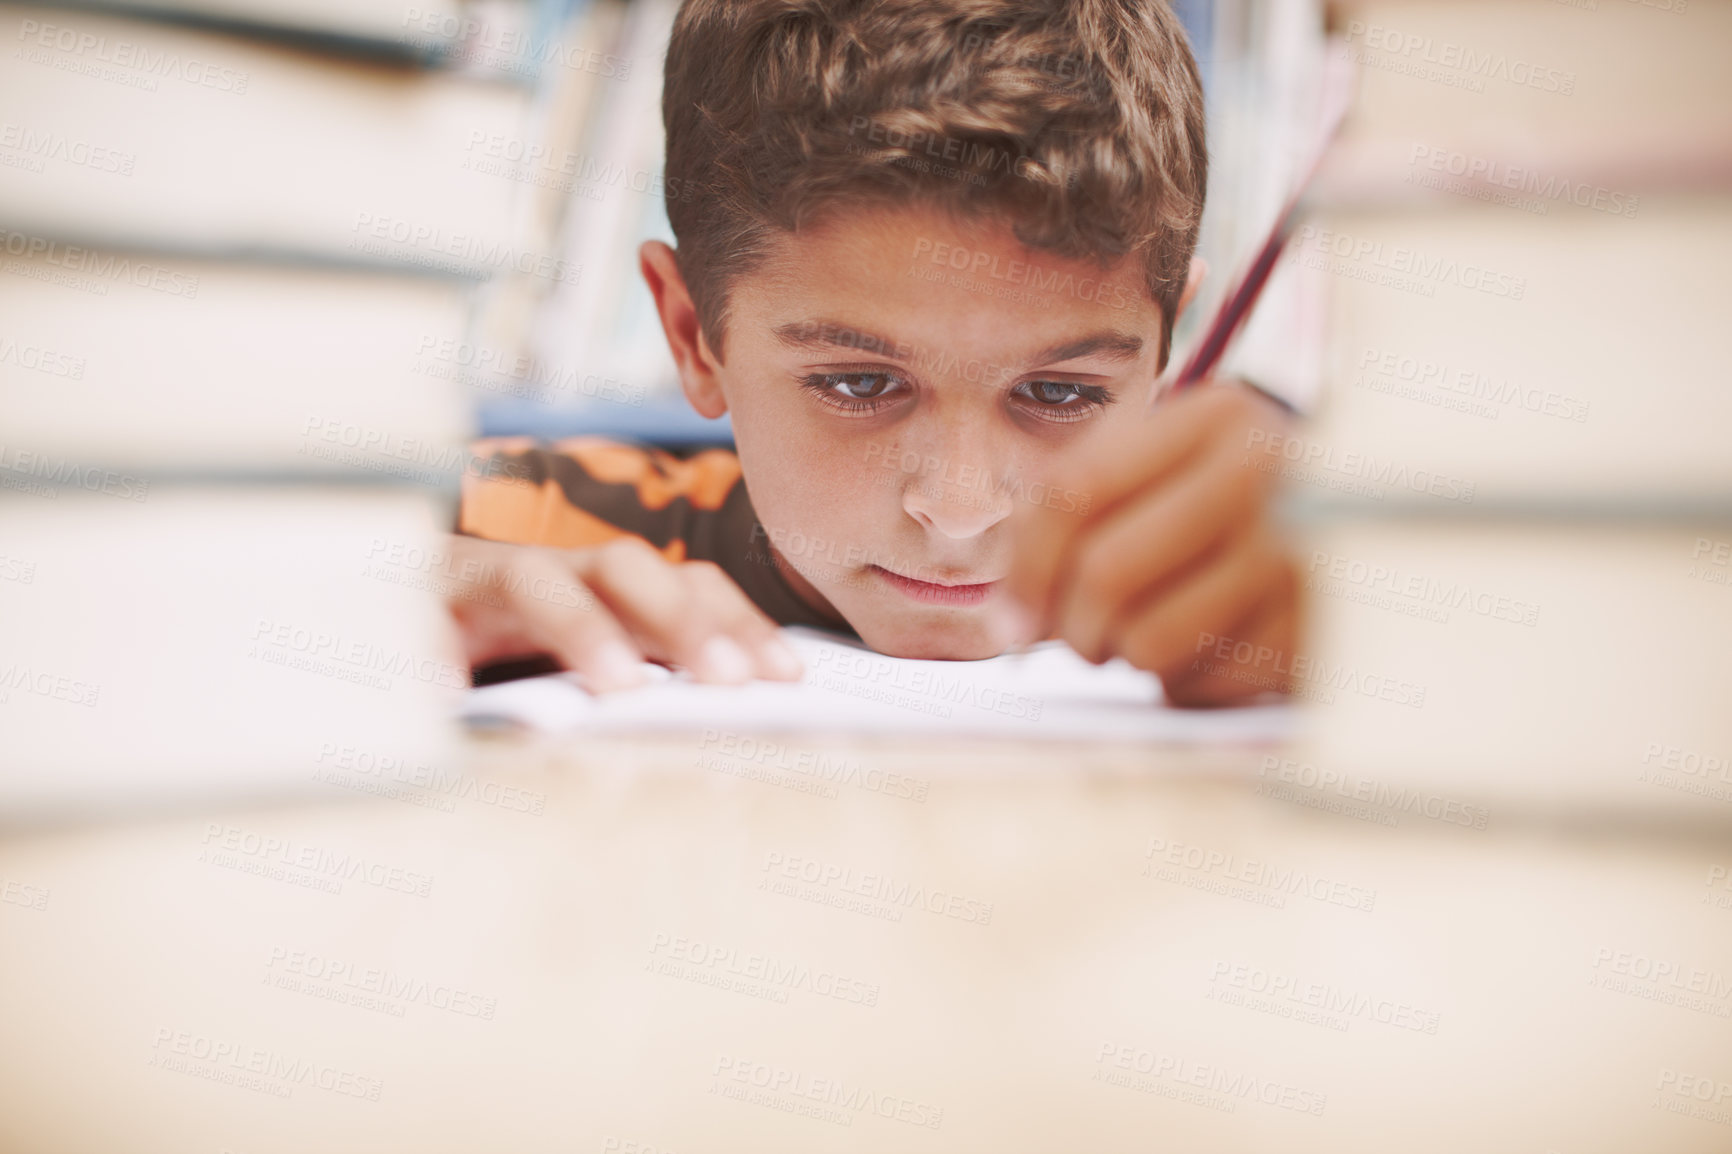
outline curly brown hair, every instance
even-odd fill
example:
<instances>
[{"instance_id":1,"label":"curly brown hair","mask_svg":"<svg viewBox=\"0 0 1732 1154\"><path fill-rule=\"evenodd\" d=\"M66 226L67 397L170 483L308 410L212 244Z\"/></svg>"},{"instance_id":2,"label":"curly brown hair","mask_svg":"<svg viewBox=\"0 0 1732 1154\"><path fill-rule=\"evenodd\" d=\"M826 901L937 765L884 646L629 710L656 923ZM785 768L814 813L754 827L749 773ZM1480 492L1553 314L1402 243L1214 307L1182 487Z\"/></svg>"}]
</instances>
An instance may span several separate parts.
<instances>
[{"instance_id":1,"label":"curly brown hair","mask_svg":"<svg viewBox=\"0 0 1732 1154\"><path fill-rule=\"evenodd\" d=\"M776 229L791 232L839 202L926 203L966 214L1003 213L1023 244L1069 257L1093 257L1104 266L1131 252L1142 255L1149 292L1162 311L1161 364L1167 359L1174 316L1197 238L1207 176L1203 104L1197 68L1180 22L1164 0L685 0L676 19L666 59L663 113L667 142L668 215L678 242L678 261L711 348L721 357L729 280L758 266Z\"/></svg>"}]
</instances>

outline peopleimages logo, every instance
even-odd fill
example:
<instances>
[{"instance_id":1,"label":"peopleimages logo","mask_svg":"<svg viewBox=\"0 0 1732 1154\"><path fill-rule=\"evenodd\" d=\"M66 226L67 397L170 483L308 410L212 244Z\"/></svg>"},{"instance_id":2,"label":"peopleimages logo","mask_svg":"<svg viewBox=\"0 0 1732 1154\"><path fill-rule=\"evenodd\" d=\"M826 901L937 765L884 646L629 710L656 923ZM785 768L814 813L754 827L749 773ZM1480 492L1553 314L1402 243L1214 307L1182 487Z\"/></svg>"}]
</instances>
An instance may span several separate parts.
<instances>
[{"instance_id":1,"label":"peopleimages logo","mask_svg":"<svg viewBox=\"0 0 1732 1154\"><path fill-rule=\"evenodd\" d=\"M699 743L700 765L741 776L757 776L755 771L793 773L822 785L854 787L863 791L923 803L927 800L930 781L866 765L859 759L808 748L791 747L784 743L712 728L705 728Z\"/></svg>"},{"instance_id":2,"label":"peopleimages logo","mask_svg":"<svg viewBox=\"0 0 1732 1154\"><path fill-rule=\"evenodd\" d=\"M8 704L14 691L92 708L98 704L101 686L51 671L45 671L15 661L0 668L0 705Z\"/></svg>"},{"instance_id":3,"label":"peopleimages logo","mask_svg":"<svg viewBox=\"0 0 1732 1154\"><path fill-rule=\"evenodd\" d=\"M1339 1020L1357 1018L1396 1028L1436 1035L1441 1014L1404 1002L1367 994L1356 989L1300 978L1293 975L1244 964L1218 960L1213 966L1210 979L1212 986L1312 1009L1327 1017ZM1229 1000L1218 996L1214 1000ZM1279 1016L1291 1016L1289 1011Z\"/></svg>"},{"instance_id":4,"label":"peopleimages logo","mask_svg":"<svg viewBox=\"0 0 1732 1154\"><path fill-rule=\"evenodd\" d=\"M1662 788L1694 794L1715 800L1732 802L1732 756L1709 753L1656 740L1647 743L1637 773L1637 780Z\"/></svg>"},{"instance_id":5,"label":"peopleimages logo","mask_svg":"<svg viewBox=\"0 0 1732 1154\"><path fill-rule=\"evenodd\" d=\"M27 561L22 558L0 554L0 580L15 581L24 584L33 584L35 579L38 563L34 561Z\"/></svg>"},{"instance_id":6,"label":"peopleimages logo","mask_svg":"<svg viewBox=\"0 0 1732 1154\"><path fill-rule=\"evenodd\" d=\"M372 471L386 472L433 484L441 479L467 475L482 479L503 478L516 481L529 481L527 468L502 456L483 458L469 452L465 446L401 435L395 431L311 414L304 421L300 454Z\"/></svg>"},{"instance_id":7,"label":"peopleimages logo","mask_svg":"<svg viewBox=\"0 0 1732 1154\"><path fill-rule=\"evenodd\" d=\"M96 171L125 176L131 176L137 159L135 154L47 130L40 130L8 122L0 125L0 149L14 152L29 159L32 171L44 171L42 162L52 160Z\"/></svg>"},{"instance_id":8,"label":"peopleimages logo","mask_svg":"<svg viewBox=\"0 0 1732 1154\"><path fill-rule=\"evenodd\" d=\"M1657 1088L1718 1105L1732 1103L1732 1085L1709 1076L1688 1074L1667 1068L1661 1070Z\"/></svg>"},{"instance_id":9,"label":"peopleimages logo","mask_svg":"<svg viewBox=\"0 0 1732 1154\"><path fill-rule=\"evenodd\" d=\"M404 677L427 684L452 689L467 689L470 684L466 670L447 662L293 623L257 618L251 634L251 653L275 664L287 664L317 672L325 672L325 663L335 663L330 668L347 670L379 688L391 688L389 678ZM312 667L281 660L282 655L298 655L313 661Z\"/></svg>"},{"instance_id":10,"label":"peopleimages logo","mask_svg":"<svg viewBox=\"0 0 1732 1154\"><path fill-rule=\"evenodd\" d=\"M1307 224L1301 227L1298 237L1298 252L1315 254L1307 266L1405 289L1423 290L1422 295L1433 295L1436 283L1450 285L1514 301L1525 298L1526 278L1467 262L1435 256L1404 246L1385 247L1384 242ZM1316 263L1337 257L1338 266Z\"/></svg>"},{"instance_id":11,"label":"peopleimages logo","mask_svg":"<svg viewBox=\"0 0 1732 1154\"><path fill-rule=\"evenodd\" d=\"M848 130L849 136L863 139L867 142L921 154L932 160L959 165L971 170L1014 172L1022 155L977 139L965 139L916 128L905 128L863 115L856 115L851 121Z\"/></svg>"},{"instance_id":12,"label":"peopleimages logo","mask_svg":"<svg viewBox=\"0 0 1732 1154\"><path fill-rule=\"evenodd\" d=\"M930 264L970 278L985 277L984 281L967 280L962 284L988 286L995 283L1029 290L1035 293L1072 296L1076 299L1120 309L1134 308L1144 302L1126 292L1122 286L1105 278L1084 277L1079 280L1073 273L1043 268L1038 264L1017 260L1004 261L999 253L973 249L920 237L915 242L912 257L916 267L923 258Z\"/></svg>"},{"instance_id":13,"label":"peopleimages logo","mask_svg":"<svg viewBox=\"0 0 1732 1154\"><path fill-rule=\"evenodd\" d=\"M85 358L61 352L39 345L23 343L12 337L0 336L0 366L10 364L46 375L76 380L83 378L87 362Z\"/></svg>"},{"instance_id":14,"label":"peopleimages logo","mask_svg":"<svg viewBox=\"0 0 1732 1154\"><path fill-rule=\"evenodd\" d=\"M266 1089L283 1097L291 1096L294 1086L309 1085L338 1095L379 1102L383 1085L380 1079L292 1055L221 1038L163 1027L156 1029L149 1066L255 1089ZM245 1081L249 1077L266 1079L276 1085L268 1087Z\"/></svg>"},{"instance_id":15,"label":"peopleimages logo","mask_svg":"<svg viewBox=\"0 0 1732 1154\"><path fill-rule=\"evenodd\" d=\"M878 1092L838 1077L818 1077L744 1057L723 1055L717 1058L712 1073L712 1092L751 1101L735 1091L753 1088L771 1097L758 1103L802 1114L798 1106L812 1102L844 1112L839 1118L825 1118L849 1126L854 1112L936 1130L942 1126L944 1108L899 1095Z\"/></svg>"},{"instance_id":16,"label":"peopleimages logo","mask_svg":"<svg viewBox=\"0 0 1732 1154\"><path fill-rule=\"evenodd\" d=\"M1328 1096L1313 1090L1232 1070L1177 1055L1162 1053L1132 1045L1108 1041L1099 1044L1093 1080L1146 1092L1160 1093L1151 1087L1138 1084L1131 1074L1142 1075L1159 1083L1165 1081L1181 1087L1193 1087L1222 1096L1220 1104L1204 1101L1195 1103L1234 1112L1237 1101L1252 1100L1267 1106L1313 1115L1323 1114Z\"/></svg>"},{"instance_id":17,"label":"peopleimages logo","mask_svg":"<svg viewBox=\"0 0 1732 1154\"><path fill-rule=\"evenodd\" d=\"M1454 368L1440 361L1368 346L1361 350L1357 366L1360 372L1353 382L1356 387L1423 401L1481 417L1498 419L1498 406L1579 423L1588 420L1590 402L1555 390L1525 387L1510 380L1467 368Z\"/></svg>"},{"instance_id":18,"label":"peopleimages logo","mask_svg":"<svg viewBox=\"0 0 1732 1154\"><path fill-rule=\"evenodd\" d=\"M1330 705L1334 700L1334 691L1343 691L1400 705L1423 708L1427 688L1379 673L1363 671L1346 662L1337 663L1300 653L1291 654L1266 646L1204 632L1198 634L1191 670L1236 680L1276 691L1290 686L1291 692Z\"/></svg>"},{"instance_id":19,"label":"peopleimages logo","mask_svg":"<svg viewBox=\"0 0 1732 1154\"><path fill-rule=\"evenodd\" d=\"M508 272L574 285L581 279L582 265L550 254L517 249L496 239L490 241L474 234L449 232L441 227L381 214L357 212L348 246L356 251L464 275Z\"/></svg>"},{"instance_id":20,"label":"peopleimages logo","mask_svg":"<svg viewBox=\"0 0 1732 1154\"><path fill-rule=\"evenodd\" d=\"M451 380L468 387L520 397L539 398L555 392L641 407L648 393L647 386L631 384L599 374L553 364L511 349L429 335L421 337L416 352L421 357L417 370L439 379Z\"/></svg>"},{"instance_id":21,"label":"peopleimages logo","mask_svg":"<svg viewBox=\"0 0 1732 1154\"><path fill-rule=\"evenodd\" d=\"M1284 896L1298 896L1367 913L1373 912L1378 891L1295 867L1282 866L1265 860L1244 858L1235 852L1151 837L1142 875L1246 900L1243 894L1189 882L1181 870L1196 876L1268 891L1266 897L1282 899L1277 901L1257 900L1252 903L1284 907Z\"/></svg>"},{"instance_id":22,"label":"peopleimages logo","mask_svg":"<svg viewBox=\"0 0 1732 1154\"><path fill-rule=\"evenodd\" d=\"M1692 562L1686 574L1689 578L1701 580L1707 583L1725 586L1732 583L1732 542L1697 537L1691 555Z\"/></svg>"},{"instance_id":23,"label":"peopleimages logo","mask_svg":"<svg viewBox=\"0 0 1732 1154\"><path fill-rule=\"evenodd\" d=\"M497 999L455 987L406 976L386 968L364 965L312 951L292 950L283 946L272 946L266 963L267 979L280 988L342 1002L353 1000L363 1008L376 1009L401 1017L404 1005L418 1002L430 1008L491 1021L496 1015ZM379 1004L368 1004L367 995L379 1000Z\"/></svg>"},{"instance_id":24,"label":"peopleimages logo","mask_svg":"<svg viewBox=\"0 0 1732 1154\"><path fill-rule=\"evenodd\" d=\"M644 969L657 974L784 1004L789 1001L789 992L801 992L867 1008L876 1006L881 992L878 984L770 955L666 933L656 933Z\"/></svg>"},{"instance_id":25,"label":"peopleimages logo","mask_svg":"<svg viewBox=\"0 0 1732 1154\"><path fill-rule=\"evenodd\" d=\"M1441 78L1426 69L1441 70L1472 82L1468 87L1482 92L1485 80L1497 80L1558 95L1572 95L1575 89L1576 72L1548 67L1501 52L1476 49L1467 45L1358 20L1349 21L1346 39L1349 45L1360 44L1366 51L1356 53L1356 58L1373 66L1387 67L1387 63L1370 54L1379 52L1411 67L1413 74L1422 78Z\"/></svg>"},{"instance_id":26,"label":"peopleimages logo","mask_svg":"<svg viewBox=\"0 0 1732 1154\"><path fill-rule=\"evenodd\" d=\"M961 463L931 454L873 441L865 446L864 464L877 467L879 477L894 482L900 477L915 477L936 487L929 491L943 499L956 500L955 490L973 490L983 497L982 508L998 500L1024 501L1047 508L1087 515L1092 500L1088 494L1011 474L996 477L984 467L969 463Z\"/></svg>"},{"instance_id":27,"label":"peopleimages logo","mask_svg":"<svg viewBox=\"0 0 1732 1154\"><path fill-rule=\"evenodd\" d=\"M1725 974L1688 965L1676 959L1654 957L1641 953L1602 946L1595 949L1592 966L1596 972L1590 979L1590 985L1676 1005L1722 1017L1732 1017L1732 980Z\"/></svg>"},{"instance_id":28,"label":"peopleimages logo","mask_svg":"<svg viewBox=\"0 0 1732 1154\"><path fill-rule=\"evenodd\" d=\"M597 156L554 147L518 137L472 130L465 150L471 154L461 166L466 169L569 190L577 186L624 187L634 192L673 200L680 196L681 180L651 169L632 169Z\"/></svg>"},{"instance_id":29,"label":"peopleimages logo","mask_svg":"<svg viewBox=\"0 0 1732 1154\"><path fill-rule=\"evenodd\" d=\"M188 299L198 297L199 277L112 252L97 252L90 249L0 228L0 249L5 255L43 263L61 270L73 278L67 285L82 290L94 290L97 295L107 295L108 283L130 283L138 287ZM6 272L22 272L27 267L8 262ZM75 278L80 275L93 278L81 284Z\"/></svg>"},{"instance_id":30,"label":"peopleimages logo","mask_svg":"<svg viewBox=\"0 0 1732 1154\"><path fill-rule=\"evenodd\" d=\"M1313 550L1304 587L1327 595L1340 596L1389 609L1402 600L1439 611L1462 609L1485 618L1530 626L1538 625L1538 604L1498 594L1459 580L1445 581L1389 565Z\"/></svg>"},{"instance_id":31,"label":"peopleimages logo","mask_svg":"<svg viewBox=\"0 0 1732 1154\"><path fill-rule=\"evenodd\" d=\"M1037 723L1045 701L935 669L910 669L908 664L881 657L873 652L835 646L822 646L812 660L808 684L862 698L892 704L926 703L921 712L936 712L938 716L950 717L950 707L964 707Z\"/></svg>"},{"instance_id":32,"label":"peopleimages logo","mask_svg":"<svg viewBox=\"0 0 1732 1154\"><path fill-rule=\"evenodd\" d=\"M43 887L21 882L10 878L0 878L0 903L8 904L41 912L46 909L51 896L52 891Z\"/></svg>"},{"instance_id":33,"label":"peopleimages logo","mask_svg":"<svg viewBox=\"0 0 1732 1154\"><path fill-rule=\"evenodd\" d=\"M977 925L989 925L995 904L892 876L886 873L857 871L854 867L803 856L768 851L763 865L759 888L789 896L802 896L779 882L799 883L824 891L853 895L878 903L894 916L886 920L900 921L901 910L916 909Z\"/></svg>"},{"instance_id":34,"label":"peopleimages logo","mask_svg":"<svg viewBox=\"0 0 1732 1154\"><path fill-rule=\"evenodd\" d=\"M44 495L53 494L57 496L60 488L76 489L139 502L149 499L149 480L107 469L84 465L43 453L22 450L0 443L0 486L25 489L7 474L37 479L47 484Z\"/></svg>"},{"instance_id":35,"label":"peopleimages logo","mask_svg":"<svg viewBox=\"0 0 1732 1154\"><path fill-rule=\"evenodd\" d=\"M1289 480L1302 481L1382 500L1383 486L1470 504L1475 494L1475 482L1432 470L1410 468L1405 464L1357 451L1341 451L1317 441L1256 427L1247 433L1246 451L1256 450L1261 458L1247 457L1245 463L1262 471L1276 473Z\"/></svg>"},{"instance_id":36,"label":"peopleimages logo","mask_svg":"<svg viewBox=\"0 0 1732 1154\"><path fill-rule=\"evenodd\" d=\"M434 766L424 761L331 742L323 742L315 759L319 767L313 775L329 783L386 796L399 796L392 786L404 785L423 792L422 799L441 801L446 812L453 810L452 800L470 800L505 811L537 815L544 813L547 797L543 793Z\"/></svg>"},{"instance_id":37,"label":"peopleimages logo","mask_svg":"<svg viewBox=\"0 0 1732 1154\"><path fill-rule=\"evenodd\" d=\"M1670 1068L1662 1068L1659 1073L1653 1107L1667 1112L1725 1125L1732 1125L1732 1084L1721 1078L1697 1073L1683 1072Z\"/></svg>"},{"instance_id":38,"label":"peopleimages logo","mask_svg":"<svg viewBox=\"0 0 1732 1154\"><path fill-rule=\"evenodd\" d=\"M1332 793L1349 801L1366 803L1394 813L1405 813L1478 830L1486 829L1489 812L1484 808L1406 785L1397 786L1333 769L1319 770L1314 764L1266 754L1259 768L1259 777L1263 779L1258 792L1264 793L1263 785L1279 783L1319 795ZM1305 796L1299 795L1300 804L1305 804Z\"/></svg>"},{"instance_id":39,"label":"peopleimages logo","mask_svg":"<svg viewBox=\"0 0 1732 1154\"><path fill-rule=\"evenodd\" d=\"M1635 217L1639 209L1639 197L1582 181L1543 174L1534 168L1420 143L1411 146L1407 183L1417 183L1460 195L1477 196L1476 184L1494 186L1483 191L1489 194L1505 189L1534 197L1532 209L1518 197L1507 197L1509 205L1544 215L1548 204L1560 200L1579 207L1626 217ZM1421 167L1439 176L1428 181ZM1441 180L1444 176L1462 178L1458 181Z\"/></svg>"},{"instance_id":40,"label":"peopleimages logo","mask_svg":"<svg viewBox=\"0 0 1732 1154\"><path fill-rule=\"evenodd\" d=\"M66 26L25 19L20 22L18 39L33 49L53 49L73 59L69 62L83 67L67 67L45 53L32 53L33 62L112 79L100 66L109 65L141 74L131 79L144 82L134 85L148 91L157 91L156 78L172 78L197 86L237 95L245 95L250 78L247 73L182 56L177 52L79 31Z\"/></svg>"},{"instance_id":41,"label":"peopleimages logo","mask_svg":"<svg viewBox=\"0 0 1732 1154\"><path fill-rule=\"evenodd\" d=\"M350 853L260 833L224 823L208 821L199 860L206 863L286 880L339 894L344 881L357 881L377 888L425 898L431 895L432 876Z\"/></svg>"},{"instance_id":42,"label":"peopleimages logo","mask_svg":"<svg viewBox=\"0 0 1732 1154\"><path fill-rule=\"evenodd\" d=\"M533 77L538 76L543 65L556 63L568 69L622 82L630 78L632 60L589 49L562 36L545 36L539 30L508 24L495 25L471 15L459 16L444 10L407 6L402 19L403 42L425 49L438 50L455 60Z\"/></svg>"}]
</instances>

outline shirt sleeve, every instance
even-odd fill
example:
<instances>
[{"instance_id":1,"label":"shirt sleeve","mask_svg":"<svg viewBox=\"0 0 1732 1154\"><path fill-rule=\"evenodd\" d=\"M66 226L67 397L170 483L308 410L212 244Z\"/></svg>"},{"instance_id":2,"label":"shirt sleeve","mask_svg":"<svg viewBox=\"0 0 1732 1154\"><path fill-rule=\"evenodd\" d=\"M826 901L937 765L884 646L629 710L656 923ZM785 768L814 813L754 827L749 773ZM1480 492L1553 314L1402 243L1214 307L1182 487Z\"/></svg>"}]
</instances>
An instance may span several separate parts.
<instances>
[{"instance_id":1,"label":"shirt sleeve","mask_svg":"<svg viewBox=\"0 0 1732 1154\"><path fill-rule=\"evenodd\" d=\"M458 529L465 534L510 543L566 548L595 547L626 536L640 536L673 561L687 560L695 522L722 509L741 479L737 456L726 449L711 449L683 459L661 450L594 437L578 437L544 444L528 438L501 438L478 441L471 450L486 466L464 477Z\"/></svg>"},{"instance_id":2,"label":"shirt sleeve","mask_svg":"<svg viewBox=\"0 0 1732 1154\"><path fill-rule=\"evenodd\" d=\"M596 437L578 437L549 442L528 438L491 438L470 446L481 467L463 478L457 532L500 542L558 548L587 548L630 536L642 538L671 562L708 560L721 568L757 607L776 623L852 632L805 602L784 576L750 500L737 455L728 449L707 449L683 458L663 450Z\"/></svg>"}]
</instances>

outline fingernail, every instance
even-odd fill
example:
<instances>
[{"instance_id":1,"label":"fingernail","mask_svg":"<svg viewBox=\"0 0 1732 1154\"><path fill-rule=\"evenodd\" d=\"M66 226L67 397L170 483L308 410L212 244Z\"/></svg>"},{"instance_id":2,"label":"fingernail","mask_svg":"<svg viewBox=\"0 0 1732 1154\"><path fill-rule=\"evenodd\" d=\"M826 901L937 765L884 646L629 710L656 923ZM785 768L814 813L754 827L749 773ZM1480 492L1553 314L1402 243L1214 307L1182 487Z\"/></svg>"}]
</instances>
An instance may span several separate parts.
<instances>
[{"instance_id":1,"label":"fingernail","mask_svg":"<svg viewBox=\"0 0 1732 1154\"><path fill-rule=\"evenodd\" d=\"M634 687L644 682L644 673L641 657L626 644L616 641L608 641L599 646L592 655L586 678L597 693Z\"/></svg>"},{"instance_id":2,"label":"fingernail","mask_svg":"<svg viewBox=\"0 0 1732 1154\"><path fill-rule=\"evenodd\" d=\"M754 672L752 662L746 651L736 642L730 638L718 635L703 643L693 670L701 680L725 683L739 683L749 680Z\"/></svg>"},{"instance_id":3,"label":"fingernail","mask_svg":"<svg viewBox=\"0 0 1732 1154\"><path fill-rule=\"evenodd\" d=\"M797 680L804 674L804 664L792 648L778 638L771 638L760 647L760 655L764 664L776 679Z\"/></svg>"}]
</instances>

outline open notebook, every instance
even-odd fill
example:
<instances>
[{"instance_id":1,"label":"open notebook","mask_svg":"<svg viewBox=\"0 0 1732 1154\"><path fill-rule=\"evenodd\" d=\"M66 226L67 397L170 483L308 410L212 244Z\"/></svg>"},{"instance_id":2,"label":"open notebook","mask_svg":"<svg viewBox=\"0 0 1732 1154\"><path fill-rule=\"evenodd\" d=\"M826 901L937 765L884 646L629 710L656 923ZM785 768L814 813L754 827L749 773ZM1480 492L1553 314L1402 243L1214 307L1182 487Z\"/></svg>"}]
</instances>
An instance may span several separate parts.
<instances>
[{"instance_id":1,"label":"open notebook","mask_svg":"<svg viewBox=\"0 0 1732 1154\"><path fill-rule=\"evenodd\" d=\"M1202 743L1264 743L1288 737L1294 720L1291 706L1272 704L1221 710L1181 710L1165 706L1158 679L1119 660L1094 667L1061 643L1043 643L1026 653L973 662L908 660L886 657L847 640L813 630L790 628L782 633L807 664L802 683L758 682L738 687L699 685L683 674L652 666L654 680L642 689L600 696L589 695L569 673L530 678L472 690L463 709L465 719L477 726L519 726L543 732L633 733L695 731L719 727L750 731L962 736L1036 740Z\"/></svg>"}]
</instances>

